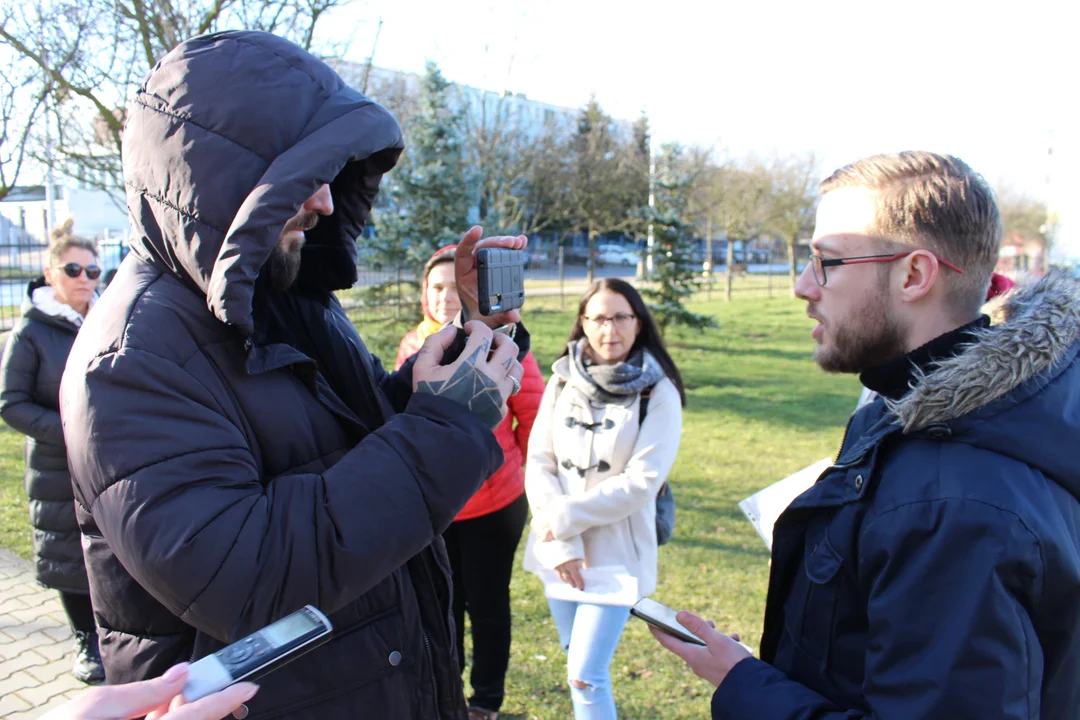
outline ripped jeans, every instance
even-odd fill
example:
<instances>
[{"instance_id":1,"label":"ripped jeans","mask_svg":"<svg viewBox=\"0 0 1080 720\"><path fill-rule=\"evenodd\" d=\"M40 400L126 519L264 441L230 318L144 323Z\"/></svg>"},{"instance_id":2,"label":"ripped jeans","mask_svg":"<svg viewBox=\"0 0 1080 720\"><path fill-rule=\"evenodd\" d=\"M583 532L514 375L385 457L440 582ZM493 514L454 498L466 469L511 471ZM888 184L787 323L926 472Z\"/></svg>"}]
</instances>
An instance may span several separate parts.
<instances>
[{"instance_id":1,"label":"ripped jeans","mask_svg":"<svg viewBox=\"0 0 1080 720\"><path fill-rule=\"evenodd\" d=\"M624 607L578 603L548 599L548 603L559 634L560 643L567 653L567 669L575 720L617 720L617 715L613 696L610 668L621 634L629 616L629 608ZM583 688L575 687L574 681L585 684Z\"/></svg>"}]
</instances>

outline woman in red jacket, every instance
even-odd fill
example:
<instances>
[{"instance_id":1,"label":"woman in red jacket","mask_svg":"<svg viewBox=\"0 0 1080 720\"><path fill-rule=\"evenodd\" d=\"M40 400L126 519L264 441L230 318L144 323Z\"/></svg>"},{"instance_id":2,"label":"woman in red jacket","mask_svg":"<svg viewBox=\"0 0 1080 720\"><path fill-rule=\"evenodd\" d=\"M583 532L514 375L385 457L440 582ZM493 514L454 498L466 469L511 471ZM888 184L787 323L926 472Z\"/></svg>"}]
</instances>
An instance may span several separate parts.
<instances>
[{"instance_id":1,"label":"woman in red jacket","mask_svg":"<svg viewBox=\"0 0 1080 720\"><path fill-rule=\"evenodd\" d=\"M470 677L473 693L469 700L469 720L495 720L502 702L511 640L511 622L509 588L515 552L527 518L528 506L524 491L523 465L531 430L545 386L536 361L530 351L521 362L524 369L520 392L508 399L509 413L494 431L506 458L503 466L489 478L465 506L444 534L453 574L453 600L460 665L464 668L464 616L467 609L472 624L473 656ZM425 265L421 293L424 320L401 340L394 369L419 350L427 336L454 319L460 308L454 277L455 245L439 249Z\"/></svg>"}]
</instances>

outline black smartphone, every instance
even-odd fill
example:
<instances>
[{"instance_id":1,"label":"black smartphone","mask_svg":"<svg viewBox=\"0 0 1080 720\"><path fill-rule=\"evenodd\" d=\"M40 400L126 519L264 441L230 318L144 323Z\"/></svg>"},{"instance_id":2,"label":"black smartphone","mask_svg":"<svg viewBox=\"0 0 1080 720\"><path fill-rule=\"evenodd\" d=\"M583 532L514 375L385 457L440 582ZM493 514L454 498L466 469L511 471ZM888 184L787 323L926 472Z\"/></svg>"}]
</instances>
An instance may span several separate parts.
<instances>
[{"instance_id":1,"label":"black smartphone","mask_svg":"<svg viewBox=\"0 0 1080 720\"><path fill-rule=\"evenodd\" d=\"M482 315L488 316L522 307L524 300L524 271L525 255L523 251L503 248L481 248L477 253L479 310Z\"/></svg>"},{"instance_id":2,"label":"black smartphone","mask_svg":"<svg viewBox=\"0 0 1080 720\"><path fill-rule=\"evenodd\" d=\"M705 646L707 644L688 630L675 619L676 611L649 598L643 598L630 609L630 614L636 617L672 636L689 643Z\"/></svg>"}]
</instances>

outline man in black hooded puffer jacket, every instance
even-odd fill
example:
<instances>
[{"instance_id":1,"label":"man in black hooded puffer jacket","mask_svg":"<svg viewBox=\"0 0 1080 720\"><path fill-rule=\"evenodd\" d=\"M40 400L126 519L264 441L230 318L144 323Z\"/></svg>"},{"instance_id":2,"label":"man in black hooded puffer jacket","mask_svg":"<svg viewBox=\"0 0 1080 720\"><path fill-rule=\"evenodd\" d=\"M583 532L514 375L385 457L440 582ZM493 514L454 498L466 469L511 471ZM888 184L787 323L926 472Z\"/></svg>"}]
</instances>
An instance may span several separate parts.
<instances>
[{"instance_id":1,"label":"man in black hooded puffer jacket","mask_svg":"<svg viewBox=\"0 0 1080 720\"><path fill-rule=\"evenodd\" d=\"M449 571L440 535L471 495L503 462L491 429L521 372L514 344L474 321L464 354L447 368L437 364L455 331L443 331L398 373L388 374L367 351L332 292L356 282L356 244L383 173L393 166L402 149L401 129L386 111L346 85L328 66L287 41L264 33L227 32L186 41L157 64L130 105L125 133L124 171L133 230L132 249L73 347L62 385L61 407L104 662L110 683L155 677L175 663L204 656L310 603L328 613L335 629L332 641L275 672L249 704L252 718L465 718L465 707L449 615ZM475 291L475 273L466 252L458 282ZM482 243L522 248L524 238L497 238ZM470 399L455 392L466 385L482 390ZM517 319L515 314L483 319L492 324ZM464 245L475 248L479 234L474 228ZM284 260L299 253L298 273Z\"/></svg>"}]
</instances>

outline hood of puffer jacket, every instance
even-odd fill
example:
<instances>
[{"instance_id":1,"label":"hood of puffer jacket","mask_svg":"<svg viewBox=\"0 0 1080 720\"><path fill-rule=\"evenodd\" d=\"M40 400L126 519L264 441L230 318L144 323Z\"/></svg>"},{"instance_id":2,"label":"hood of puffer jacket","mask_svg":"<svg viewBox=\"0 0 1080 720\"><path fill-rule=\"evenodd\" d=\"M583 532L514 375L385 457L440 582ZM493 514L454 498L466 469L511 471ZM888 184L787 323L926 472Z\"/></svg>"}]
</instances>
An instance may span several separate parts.
<instances>
[{"instance_id":1,"label":"hood of puffer jacket","mask_svg":"<svg viewBox=\"0 0 1080 720\"><path fill-rule=\"evenodd\" d=\"M1080 499L1080 463L1076 462L1075 448L1080 428L1080 283L1063 271L1057 271L1017 288L1003 308L1004 322L976 332L976 341L963 347L957 356L940 362L927 373L916 373L911 391L899 400L886 402L906 434L937 424L948 424L954 439L1012 457L1040 470Z\"/></svg>"},{"instance_id":2,"label":"hood of puffer jacket","mask_svg":"<svg viewBox=\"0 0 1080 720\"><path fill-rule=\"evenodd\" d=\"M279 240L284 226L321 185L329 183L335 210L307 232L297 286L302 289L332 290L350 287L357 280L356 243L368 218L382 175L394 166L404 145L399 123L383 108L347 85L328 65L287 40L262 32L223 32L193 38L176 47L155 66L130 103L124 135L124 177L133 232L132 249L138 256L176 275L205 295L210 311L246 336L253 332L252 308L258 274Z\"/></svg>"}]
</instances>

